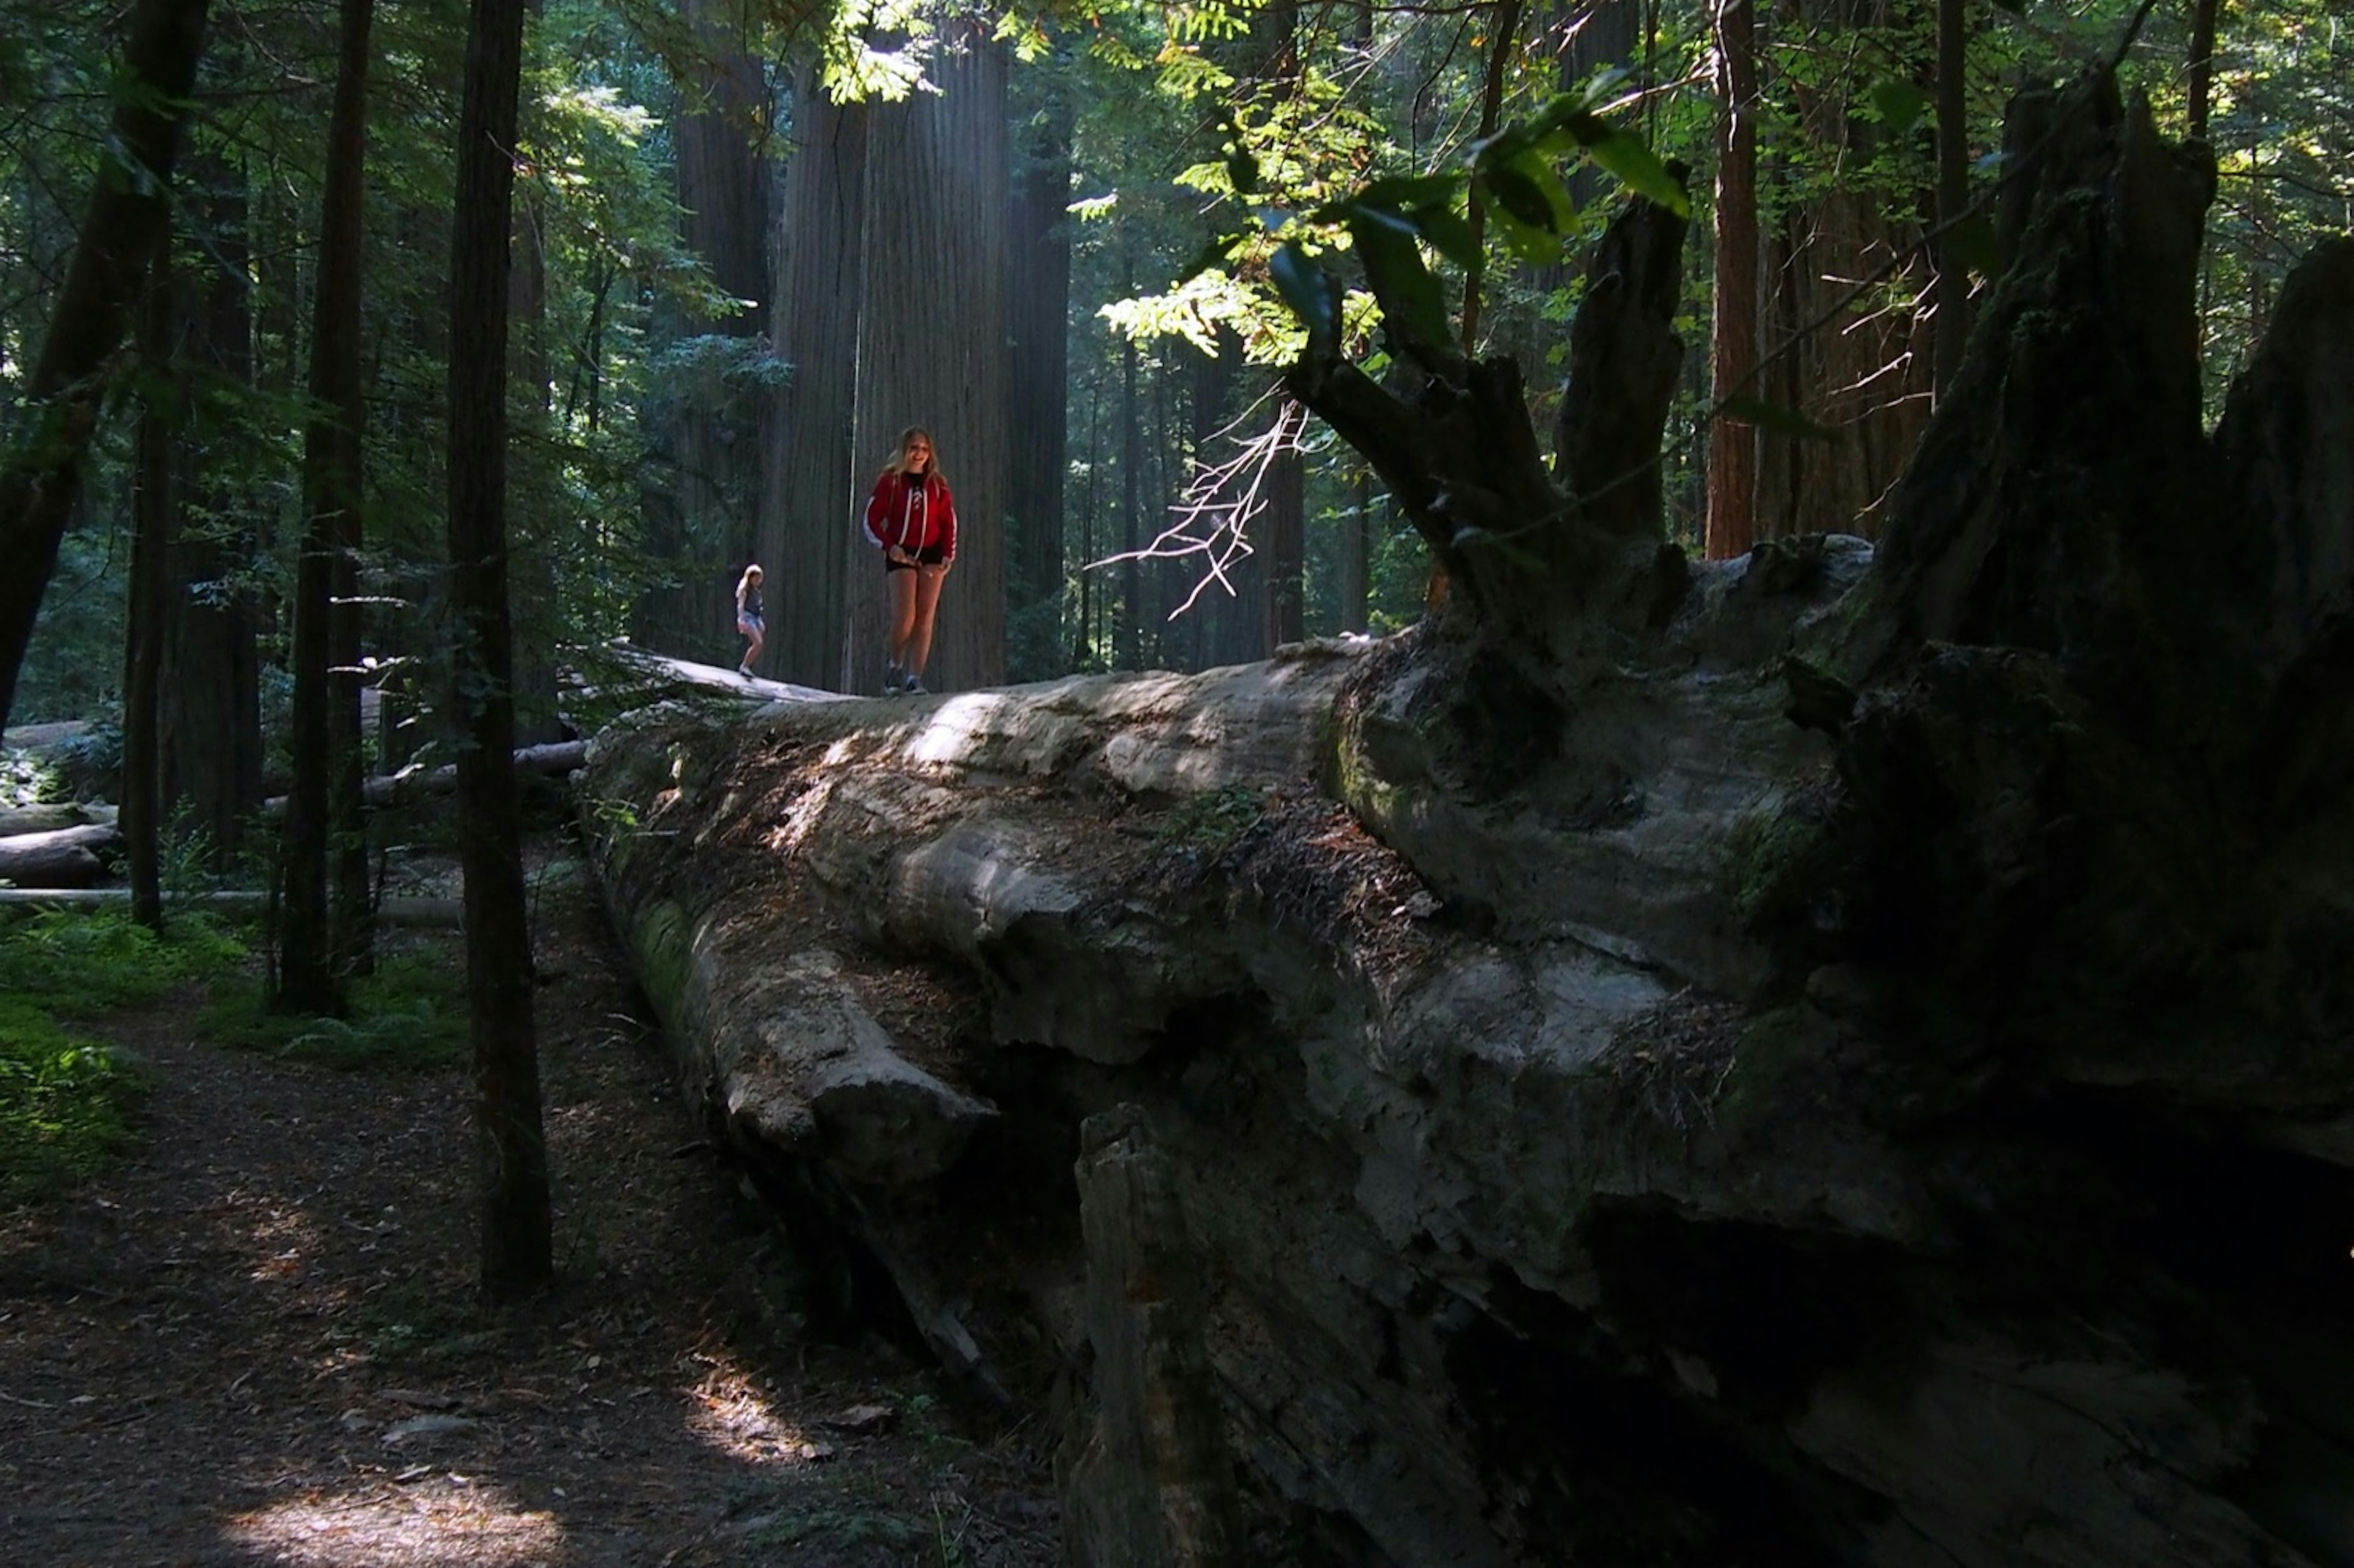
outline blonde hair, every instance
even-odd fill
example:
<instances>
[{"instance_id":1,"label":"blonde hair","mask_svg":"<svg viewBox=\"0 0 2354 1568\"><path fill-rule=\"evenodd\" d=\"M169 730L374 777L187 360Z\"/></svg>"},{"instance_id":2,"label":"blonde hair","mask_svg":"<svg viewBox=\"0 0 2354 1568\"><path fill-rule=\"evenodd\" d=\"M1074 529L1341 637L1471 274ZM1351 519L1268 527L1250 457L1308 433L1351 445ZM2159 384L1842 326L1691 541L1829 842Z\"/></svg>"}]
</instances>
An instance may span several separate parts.
<instances>
[{"instance_id":1,"label":"blonde hair","mask_svg":"<svg viewBox=\"0 0 2354 1568\"><path fill-rule=\"evenodd\" d=\"M739 597L749 583L756 579L764 579L765 575L762 567L757 563L748 564L739 577L737 590Z\"/></svg>"},{"instance_id":2,"label":"blonde hair","mask_svg":"<svg viewBox=\"0 0 2354 1568\"><path fill-rule=\"evenodd\" d=\"M907 448L911 440L920 438L932 449L931 463L925 472L930 476L937 476L939 471L937 445L928 429L919 426L910 426L902 431L886 467L887 471L903 475L909 471L907 457Z\"/></svg>"}]
</instances>

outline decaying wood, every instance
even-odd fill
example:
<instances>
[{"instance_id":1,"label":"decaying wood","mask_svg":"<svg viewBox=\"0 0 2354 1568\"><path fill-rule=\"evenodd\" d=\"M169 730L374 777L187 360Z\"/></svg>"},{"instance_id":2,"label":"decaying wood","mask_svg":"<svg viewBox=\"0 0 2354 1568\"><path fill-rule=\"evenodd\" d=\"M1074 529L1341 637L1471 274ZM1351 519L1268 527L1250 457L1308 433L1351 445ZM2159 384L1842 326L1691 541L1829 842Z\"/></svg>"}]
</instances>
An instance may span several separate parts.
<instances>
[{"instance_id":1,"label":"decaying wood","mask_svg":"<svg viewBox=\"0 0 2354 1568\"><path fill-rule=\"evenodd\" d=\"M1423 351L1419 409L1318 366L1341 424L1435 524L1538 510L1600 575L1553 600L1470 562L1472 621L1196 676L1091 677L938 700L646 709L599 736L583 776L582 820L654 1000L731 1145L793 1197L792 1216L879 1262L946 1362L1023 1397L1123 1338L1090 1331L1091 1308L1165 1302L1198 1340L1255 1542L1299 1562L2281 1565L2354 1559L2339 1510L2354 1466L2327 1391L2354 1351L2332 1268L2354 1201L2354 980L2342 947L2354 910L2354 405L2336 367L2354 341L2354 251L2329 247L2298 271L2219 432L2199 430L2189 285L2207 175L2099 79L2040 101L2016 250L1900 497L1879 559L1853 541L1793 541L1687 574L1575 506L1518 433L1478 429L1508 402L1492 373ZM930 1086L907 1123L932 1174L832 1159L799 1117L727 1114L852 1007ZM1099 1376L1073 1517L1139 1519L1172 1427L1127 1352ZM1149 1156L1161 1253L1090 1245L1109 1112ZM961 1098L988 1108L960 1145L922 1129ZM1453 443L1498 461L1455 486Z\"/></svg>"}]
</instances>

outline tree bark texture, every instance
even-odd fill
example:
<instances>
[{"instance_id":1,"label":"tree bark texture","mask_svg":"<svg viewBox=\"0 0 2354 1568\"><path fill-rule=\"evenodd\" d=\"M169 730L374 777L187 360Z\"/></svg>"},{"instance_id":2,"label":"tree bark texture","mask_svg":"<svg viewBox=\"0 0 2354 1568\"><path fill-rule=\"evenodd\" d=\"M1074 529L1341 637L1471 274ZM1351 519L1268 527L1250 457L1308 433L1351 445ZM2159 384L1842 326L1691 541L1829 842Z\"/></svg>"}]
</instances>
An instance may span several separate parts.
<instances>
[{"instance_id":1,"label":"tree bark texture","mask_svg":"<svg viewBox=\"0 0 2354 1568\"><path fill-rule=\"evenodd\" d=\"M511 1297L542 1287L552 1276L550 1203L532 991L532 962L521 854L520 810L512 758L514 724L504 480L510 212L524 8L521 0L474 0L461 122L451 259L449 542L451 606L457 638L452 711L463 715L465 747L458 760L457 809L463 874L469 1009L474 1056L482 1282L492 1297Z\"/></svg>"},{"instance_id":2,"label":"tree bark texture","mask_svg":"<svg viewBox=\"0 0 2354 1568\"><path fill-rule=\"evenodd\" d=\"M355 554L361 536L364 398L361 355L367 70L374 0L343 0L339 18L337 76L329 128L311 350L312 414L304 431L302 482L304 528L295 580L289 747L292 774L280 856L284 891L278 1005L296 1012L339 1012L343 980L368 951L365 828L358 798L361 775Z\"/></svg>"},{"instance_id":3,"label":"tree bark texture","mask_svg":"<svg viewBox=\"0 0 2354 1568\"><path fill-rule=\"evenodd\" d=\"M1515 483L1522 470L1416 439L1511 378L1405 342L1424 401L1391 408L1328 363L1298 373L1467 570L1449 624L1202 674L1075 678L972 705L957 725L878 702L773 706L748 722L648 710L594 745L584 815L620 925L642 956L695 932L703 969L646 959L646 980L732 1148L877 1260L948 1366L1023 1393L1023 1364L1087 1368L1069 1517L1146 1520L1187 1391L1204 1370L1249 1526L1297 1560L1394 1563L2285 1564L2347 1561L2340 1501L2354 1467L2327 1370L2354 1363L2338 1275L2354 1186L2353 994L2341 939L2354 895L2354 243L2309 257L2212 437L2200 429L2193 280L2212 169L2096 78L2036 107L2049 129L2017 184L2020 244L1893 508L1886 541L1783 540L1669 579L1649 540L1609 535L1565 497L1550 523L1612 570L1579 586L1583 633L1525 609L1447 523L1471 515L1460 471ZM788 1074L843 991L897 1023L870 1045L928 1076L907 1146L947 1150L964 1100L986 1111L938 1176L832 1166L811 1097L737 1097L759 1073ZM691 1012L698 984L768 1045L725 1065ZM837 990L786 983L815 929ZM1165 1216L1122 1238L1097 1223L1123 1205ZM1482 701L1517 679L1543 701Z\"/></svg>"},{"instance_id":4,"label":"tree bark texture","mask_svg":"<svg viewBox=\"0 0 2354 1568\"><path fill-rule=\"evenodd\" d=\"M22 396L28 417L0 461L0 557L11 564L0 579L0 729L5 726L24 655L80 484L81 462L91 440L111 369L168 227L169 182L204 36L208 0L140 0L132 11L108 156L101 163L73 256Z\"/></svg>"},{"instance_id":5,"label":"tree bark texture","mask_svg":"<svg viewBox=\"0 0 2354 1568\"><path fill-rule=\"evenodd\" d=\"M779 398L780 436L767 447L769 465L758 554L769 566L774 670L785 681L821 688L851 690L849 611L854 599L882 593L880 565L864 546L856 512L864 500L871 454L853 450L862 299L869 107L834 104L826 98L812 67L796 80L778 248L779 265L772 332L789 376Z\"/></svg>"},{"instance_id":6,"label":"tree bark texture","mask_svg":"<svg viewBox=\"0 0 2354 1568\"><path fill-rule=\"evenodd\" d=\"M1713 26L1718 95L1717 168L1712 218L1714 276L1711 312L1711 397L1715 405L1733 397L1757 397L1759 232L1756 184L1757 25L1753 0L1717 0ZM1719 412L1708 432L1704 553L1712 561L1742 555L1752 544L1757 477L1757 440L1754 425Z\"/></svg>"},{"instance_id":7,"label":"tree bark texture","mask_svg":"<svg viewBox=\"0 0 2354 1568\"><path fill-rule=\"evenodd\" d=\"M769 94L760 62L746 53L733 8L697 1L686 13L712 61L708 78L690 88L696 107L677 121L677 182L684 244L705 263L718 291L745 304L739 312L680 323L683 334L742 338L749 347L764 350L772 295L768 250L772 233L769 197L775 179L768 160ZM735 646L733 590L747 563L758 558L759 508L774 395L754 376L705 360L704 369L680 379L669 401L688 585L678 599L682 624L659 647L697 656ZM765 567L771 583L780 577L779 562Z\"/></svg>"},{"instance_id":8,"label":"tree bark texture","mask_svg":"<svg viewBox=\"0 0 2354 1568\"><path fill-rule=\"evenodd\" d=\"M845 526L908 426L923 426L933 435L938 466L953 490L960 528L958 560L942 588L928 685L951 691L996 684L1003 679L1005 517L1010 438L1006 342L1010 325L1007 230L1010 163L1005 50L984 28L959 21L948 26L929 69L941 91L870 109L852 453L859 477L854 491L838 500ZM844 690L864 691L879 681L885 652L885 590L879 556L859 534L852 550Z\"/></svg>"},{"instance_id":9,"label":"tree bark texture","mask_svg":"<svg viewBox=\"0 0 2354 1568\"><path fill-rule=\"evenodd\" d=\"M243 847L246 819L263 798L255 590L247 580L260 545L248 509L239 505L229 471L238 439L226 432L188 433L185 456L190 493L206 521L183 524L173 543L160 765L166 799L185 806L191 827L205 835L214 869L226 870ZM209 238L207 254L187 259L201 281L187 347L192 363L227 386L249 387L254 381L248 193L242 166L208 158L198 166L194 203Z\"/></svg>"},{"instance_id":10,"label":"tree bark texture","mask_svg":"<svg viewBox=\"0 0 2354 1568\"><path fill-rule=\"evenodd\" d=\"M1804 439L1766 429L1758 432L1759 471L1754 531L1758 539L1840 531L1877 536L1887 497L1925 426L1933 392L1931 332L1920 313L1886 302L1917 288L1931 264L1920 256L1898 263L1901 250L1918 240L1918 224L1893 225L1871 198L1837 187L1802 198L1786 189L1777 193L1778 217L1764 238L1766 286L1761 310L1763 363L1759 396L1835 432L1835 440ZM1786 81L1780 85L1814 157L1844 163L1871 156L1870 135L1886 133L1860 122L1852 109L1868 84L1850 72L1828 83ZM1815 0L1802 18L1826 48L1884 53L1900 48L1896 12L1882 0ZM1858 281L1886 275L1886 285L1857 292Z\"/></svg>"},{"instance_id":11,"label":"tree bark texture","mask_svg":"<svg viewBox=\"0 0 2354 1568\"><path fill-rule=\"evenodd\" d=\"M1068 462L1068 355L1071 257L1069 199L1076 107L1068 91L1050 88L1052 95L1026 122L1018 119L1009 217L1010 316L1008 498L1006 563L1009 677L1021 681L1063 667L1061 604L1064 588L1064 483Z\"/></svg>"}]
</instances>

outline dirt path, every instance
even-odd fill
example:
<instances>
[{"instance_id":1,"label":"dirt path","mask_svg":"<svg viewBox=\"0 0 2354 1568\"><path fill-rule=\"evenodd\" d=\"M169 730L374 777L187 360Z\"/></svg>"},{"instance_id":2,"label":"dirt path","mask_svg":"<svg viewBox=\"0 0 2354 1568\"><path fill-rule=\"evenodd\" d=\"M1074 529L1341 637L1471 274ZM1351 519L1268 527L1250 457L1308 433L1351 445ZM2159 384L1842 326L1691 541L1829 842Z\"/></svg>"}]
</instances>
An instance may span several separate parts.
<instances>
[{"instance_id":1,"label":"dirt path","mask_svg":"<svg viewBox=\"0 0 2354 1568\"><path fill-rule=\"evenodd\" d=\"M928 1371L877 1340L831 1346L802 1332L793 1263L770 1223L702 1146L624 979L624 963L586 889L556 891L543 912L539 1019L557 1200L560 1288L526 1310L493 1315L474 1306L468 1086L463 1075L344 1075L189 1042L186 1006L122 1016L101 1030L146 1055L158 1071L143 1152L134 1162L45 1209L0 1215L0 1563L66 1565L1044 1565L1057 1557L1048 1434L1036 1423L994 1431ZM455 945L453 933L400 938Z\"/></svg>"}]
</instances>

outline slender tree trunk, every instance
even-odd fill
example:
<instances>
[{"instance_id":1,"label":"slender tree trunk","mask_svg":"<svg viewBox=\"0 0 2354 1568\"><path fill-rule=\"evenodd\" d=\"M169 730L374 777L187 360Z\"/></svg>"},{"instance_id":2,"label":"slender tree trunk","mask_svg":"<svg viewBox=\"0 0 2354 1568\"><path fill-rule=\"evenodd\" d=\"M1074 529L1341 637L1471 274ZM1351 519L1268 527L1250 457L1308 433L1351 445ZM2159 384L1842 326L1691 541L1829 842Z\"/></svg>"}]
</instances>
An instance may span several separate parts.
<instances>
[{"instance_id":1,"label":"slender tree trunk","mask_svg":"<svg viewBox=\"0 0 2354 1568\"><path fill-rule=\"evenodd\" d=\"M368 949L365 832L360 799L361 768L353 554L360 536L362 387L360 355L366 76L373 0L342 0L338 69L329 130L310 377L313 411L305 430L303 467L304 535L296 575L290 787L284 830L280 1007L295 1012L338 1012L343 980ZM330 864L338 871L334 905L329 904Z\"/></svg>"},{"instance_id":2,"label":"slender tree trunk","mask_svg":"<svg viewBox=\"0 0 2354 1568\"><path fill-rule=\"evenodd\" d=\"M1010 623L1020 630L1019 641L1009 637L1009 673L1015 679L1034 679L1054 673L1059 663L1065 544L1064 484L1068 455L1068 354L1071 249L1067 208L1075 114L1072 94L1059 75L1051 75L1044 101L1026 123L1013 183L1010 397L1013 412L1008 464L1007 594Z\"/></svg>"},{"instance_id":3,"label":"slender tree trunk","mask_svg":"<svg viewBox=\"0 0 2354 1568\"><path fill-rule=\"evenodd\" d=\"M1968 334L1968 280L1956 228L1968 203L1965 0L1936 0L1937 44L1936 85L1937 218L1939 232L1933 344L1935 390L1942 397L1958 368Z\"/></svg>"},{"instance_id":4,"label":"slender tree trunk","mask_svg":"<svg viewBox=\"0 0 2354 1568\"><path fill-rule=\"evenodd\" d=\"M1141 563L1136 554L1143 544L1140 536L1144 444L1138 389L1139 352L1133 337L1123 336L1121 344L1120 449L1121 503L1121 608L1117 640L1117 666L1132 670L1140 667ZM1134 294L1133 255L1123 252L1120 286L1124 296Z\"/></svg>"},{"instance_id":5,"label":"slender tree trunk","mask_svg":"<svg viewBox=\"0 0 2354 1568\"><path fill-rule=\"evenodd\" d=\"M2188 134L2192 141L2207 139L2213 67L2213 57L2218 24L2219 0L2194 0L2187 72Z\"/></svg>"},{"instance_id":6,"label":"slender tree trunk","mask_svg":"<svg viewBox=\"0 0 2354 1568\"><path fill-rule=\"evenodd\" d=\"M1340 629L1345 632L1364 632L1369 621L1371 541L1371 516L1373 491L1371 469L1360 466L1352 486L1353 503L1352 514L1343 526L1338 562Z\"/></svg>"},{"instance_id":7,"label":"slender tree trunk","mask_svg":"<svg viewBox=\"0 0 2354 1568\"><path fill-rule=\"evenodd\" d=\"M126 847L133 918L152 929L161 930L160 847L161 811L159 682L169 609L169 555L174 512L176 434L181 417L173 358L175 317L168 233L158 245L165 258L153 273L140 331L143 392L136 446L136 477L127 607L122 754L119 826Z\"/></svg>"},{"instance_id":8,"label":"slender tree trunk","mask_svg":"<svg viewBox=\"0 0 2354 1568\"><path fill-rule=\"evenodd\" d=\"M110 371L166 230L170 176L204 35L208 0L138 0L118 85L110 156L102 160L75 251L21 400L27 415L0 462L0 727L5 727L32 630L80 490L81 463L93 435Z\"/></svg>"},{"instance_id":9,"label":"slender tree trunk","mask_svg":"<svg viewBox=\"0 0 2354 1568\"><path fill-rule=\"evenodd\" d=\"M1300 641L1304 635L1305 567L1305 463L1297 444L1307 417L1305 408L1286 394L1278 398L1277 417L1283 438L1268 476L1268 506L1266 517L1268 648Z\"/></svg>"},{"instance_id":10,"label":"slender tree trunk","mask_svg":"<svg viewBox=\"0 0 2354 1568\"><path fill-rule=\"evenodd\" d=\"M1758 235L1755 183L1755 117L1757 91L1755 14L1751 0L1718 0L1715 21L1720 112L1713 226L1715 258L1712 337L1712 382L1715 398L1755 395L1752 382L1757 361ZM1710 559L1723 559L1744 554L1751 546L1757 465L1755 431L1747 422L1719 417L1709 434L1704 550Z\"/></svg>"},{"instance_id":11,"label":"slender tree trunk","mask_svg":"<svg viewBox=\"0 0 2354 1568\"><path fill-rule=\"evenodd\" d=\"M779 399L780 440L773 441L758 554L767 564L773 601L771 656L781 679L823 689L869 690L868 670L879 680L879 657L869 644L855 648L863 663L851 659L849 610L858 595L880 595L881 565L859 536L856 513L884 454L854 453L853 439L863 282L866 153L871 111L864 104L836 105L827 99L813 68L803 71L794 89L791 147L785 171L773 338L790 372Z\"/></svg>"},{"instance_id":12,"label":"slender tree trunk","mask_svg":"<svg viewBox=\"0 0 2354 1568\"><path fill-rule=\"evenodd\" d=\"M1479 136L1484 139L1493 133L1498 124L1519 34L1522 11L1521 0L1500 0L1491 30L1481 101ZM1469 196L1468 217L1472 238L1472 256L1465 280L1460 324L1460 348L1468 357L1478 355L1481 291L1484 281L1484 204L1476 186Z\"/></svg>"},{"instance_id":13,"label":"slender tree trunk","mask_svg":"<svg viewBox=\"0 0 2354 1568\"><path fill-rule=\"evenodd\" d=\"M508 597L505 495L507 302L513 164L524 14L522 0L474 0L461 122L452 245L448 528L456 675L451 699L466 735L458 760L456 810L464 880L465 935L482 1215L480 1268L485 1292L501 1298L536 1289L552 1277L550 1205L531 980L532 962L521 854L520 807L513 761L512 635Z\"/></svg>"}]
</instances>

